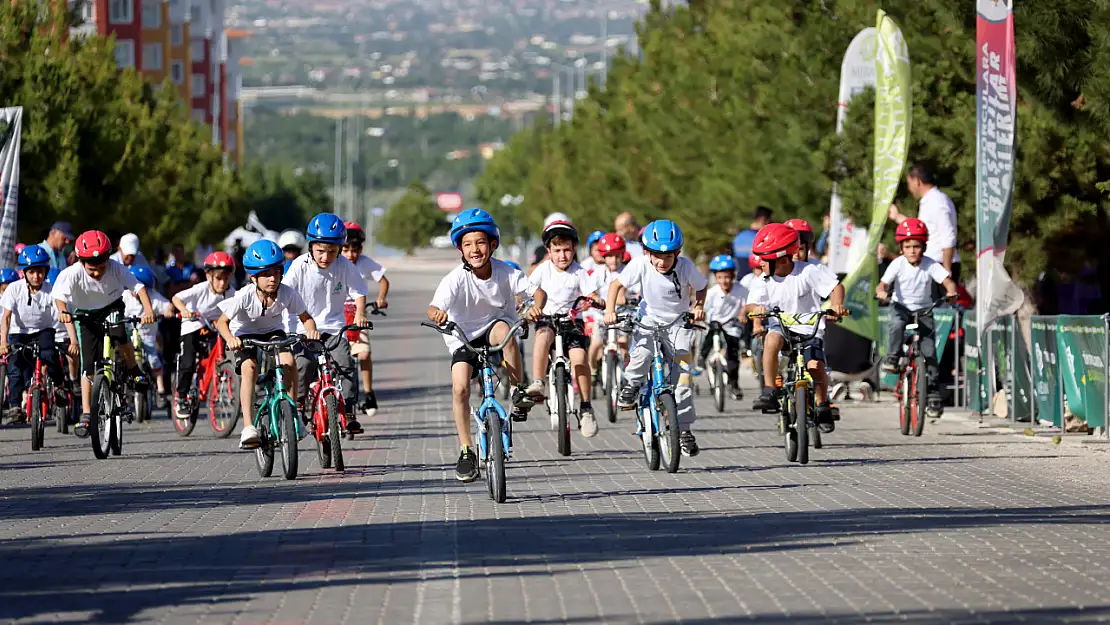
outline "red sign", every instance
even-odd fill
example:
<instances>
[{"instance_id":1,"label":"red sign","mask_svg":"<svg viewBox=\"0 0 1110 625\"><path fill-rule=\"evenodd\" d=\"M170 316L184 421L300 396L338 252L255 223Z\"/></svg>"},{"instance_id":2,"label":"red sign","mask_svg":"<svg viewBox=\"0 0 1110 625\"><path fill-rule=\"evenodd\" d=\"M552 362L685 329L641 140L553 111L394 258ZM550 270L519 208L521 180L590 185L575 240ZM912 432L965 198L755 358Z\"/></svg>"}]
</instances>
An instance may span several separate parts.
<instances>
[{"instance_id":1,"label":"red sign","mask_svg":"<svg viewBox=\"0 0 1110 625\"><path fill-rule=\"evenodd\" d=\"M456 212L462 210L463 202L461 194L457 193L437 193L436 198L437 205L442 211L449 212Z\"/></svg>"}]
</instances>

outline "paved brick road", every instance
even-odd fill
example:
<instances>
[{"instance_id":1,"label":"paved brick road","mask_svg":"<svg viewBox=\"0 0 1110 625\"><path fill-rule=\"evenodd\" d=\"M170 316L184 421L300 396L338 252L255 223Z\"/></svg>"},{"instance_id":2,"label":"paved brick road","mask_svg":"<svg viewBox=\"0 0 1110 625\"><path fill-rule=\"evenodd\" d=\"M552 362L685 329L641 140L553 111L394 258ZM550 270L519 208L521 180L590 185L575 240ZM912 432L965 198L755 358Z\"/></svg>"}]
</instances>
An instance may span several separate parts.
<instances>
[{"instance_id":1,"label":"paved brick road","mask_svg":"<svg viewBox=\"0 0 1110 625\"><path fill-rule=\"evenodd\" d=\"M209 437L202 424L188 441L178 438L164 419L149 427L129 426L124 457L95 462L85 441L48 433L46 451L30 454L26 429L0 429L0 621L82 623L567 623L896 622L936 623L1091 622L1110 618L1110 500L1107 456L1099 450L1031 443L942 421L917 440L900 436L888 411L847 407L841 427L808 467L787 464L769 419L742 409L701 419L697 429L704 452L675 475L645 471L627 420L588 441L575 436L573 457L557 458L554 437L537 417L518 430L507 505L492 504L481 481L464 487L452 477L457 450L449 419L447 356L438 337L417 325L437 276L396 271L392 313L374 332L382 413L347 453L350 469L343 475L319 471L313 451L302 452L302 477L294 482L257 478L252 457Z\"/></svg>"}]
</instances>

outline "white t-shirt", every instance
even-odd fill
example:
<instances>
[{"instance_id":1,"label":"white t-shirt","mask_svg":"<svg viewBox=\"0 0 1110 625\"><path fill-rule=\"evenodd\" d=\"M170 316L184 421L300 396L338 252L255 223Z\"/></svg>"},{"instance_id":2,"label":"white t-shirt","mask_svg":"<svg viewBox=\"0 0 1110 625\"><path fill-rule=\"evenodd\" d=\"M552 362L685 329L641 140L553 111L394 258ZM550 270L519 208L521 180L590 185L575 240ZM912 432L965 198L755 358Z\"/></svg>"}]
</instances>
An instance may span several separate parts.
<instances>
[{"instance_id":1,"label":"white t-shirt","mask_svg":"<svg viewBox=\"0 0 1110 625\"><path fill-rule=\"evenodd\" d=\"M148 289L148 295L151 300L152 312L157 316L154 324L139 326L139 333L144 343L150 345L155 344L158 331L158 319L165 315L166 311L173 309L172 303L159 293ZM123 296L126 316L134 317L141 316L143 312L142 304L137 296L129 292L125 292Z\"/></svg>"},{"instance_id":2,"label":"white t-shirt","mask_svg":"<svg viewBox=\"0 0 1110 625\"><path fill-rule=\"evenodd\" d=\"M536 292L536 288L521 271L516 270L497 259L491 259L492 274L489 280L482 280L460 265L447 274L438 285L430 304L448 314L449 320L454 322L469 340L482 336L497 320L515 320L516 297L530 297ZM453 352L463 346L456 337L444 335L445 344Z\"/></svg>"},{"instance_id":3,"label":"white t-shirt","mask_svg":"<svg viewBox=\"0 0 1110 625\"><path fill-rule=\"evenodd\" d=\"M543 314L552 315L567 312L579 296L589 296L598 290L595 281L583 267L576 262L572 262L565 271L559 271L551 261L547 260L541 263L528 278L533 287L542 288L547 295L547 300L543 309Z\"/></svg>"},{"instance_id":4,"label":"white t-shirt","mask_svg":"<svg viewBox=\"0 0 1110 625\"><path fill-rule=\"evenodd\" d=\"M918 218L924 222L929 232L929 236L924 255L938 262L943 262L943 250L947 248L957 248L957 217L954 205L950 198L936 187L932 187L920 200ZM960 262L959 252L953 249L953 263Z\"/></svg>"},{"instance_id":5,"label":"white t-shirt","mask_svg":"<svg viewBox=\"0 0 1110 625\"><path fill-rule=\"evenodd\" d=\"M380 282L386 272L385 268L370 258L361 254L354 264L356 269L362 277L367 289L367 296L369 293L369 288L371 284ZM349 301L354 298L349 298Z\"/></svg>"},{"instance_id":6,"label":"white t-shirt","mask_svg":"<svg viewBox=\"0 0 1110 625\"><path fill-rule=\"evenodd\" d=\"M794 263L793 271L785 277L769 276L759 280L759 285L751 290L750 296L751 302L769 309L779 308L783 313L795 314L800 313L814 313L821 310L821 302L830 295L839 283L834 273L827 266L804 263ZM807 336L812 332L812 328L807 326L796 327L791 325L791 331ZM772 321L767 327L774 329L778 325ZM823 336L824 326L823 324L818 336Z\"/></svg>"},{"instance_id":7,"label":"white t-shirt","mask_svg":"<svg viewBox=\"0 0 1110 625\"><path fill-rule=\"evenodd\" d=\"M699 291L706 288L708 279L697 270L694 262L683 256L678 257L675 265L669 274L661 274L652 266L650 256L643 255L632 258L616 279L631 291L642 293L641 307L647 323L664 324L675 321L682 314L690 311L690 288Z\"/></svg>"},{"instance_id":8,"label":"white t-shirt","mask_svg":"<svg viewBox=\"0 0 1110 625\"><path fill-rule=\"evenodd\" d=\"M66 303L70 312L77 310L97 310L107 307L121 298L124 291L129 290L136 293L144 287L124 265L109 259L104 275L99 280L95 280L88 275L81 263L74 264L61 271L55 281L52 291L54 297Z\"/></svg>"},{"instance_id":9,"label":"white t-shirt","mask_svg":"<svg viewBox=\"0 0 1110 625\"><path fill-rule=\"evenodd\" d=\"M221 302L218 306L222 313L229 318L231 331L234 336L241 336L249 334L263 334L284 330L283 317L287 311L292 315L296 316L306 311L306 306L300 295L291 287L284 284L280 285L274 302L270 307L264 308L256 286L252 283L243 287L236 295Z\"/></svg>"},{"instance_id":10,"label":"white t-shirt","mask_svg":"<svg viewBox=\"0 0 1110 625\"><path fill-rule=\"evenodd\" d=\"M726 293L719 285L715 284L707 291L705 303L706 320L710 322L715 321L725 326L726 333L735 336L739 336L740 330L738 323L731 323L737 320L746 300L748 292L739 282L734 282L730 291Z\"/></svg>"},{"instance_id":11,"label":"white t-shirt","mask_svg":"<svg viewBox=\"0 0 1110 625\"><path fill-rule=\"evenodd\" d=\"M891 262L883 276L881 282L894 286L892 300L914 311L923 310L932 304L932 282L942 283L949 276L949 272L944 268L942 264L924 256L916 267L909 263L903 255Z\"/></svg>"},{"instance_id":12,"label":"white t-shirt","mask_svg":"<svg viewBox=\"0 0 1110 625\"><path fill-rule=\"evenodd\" d=\"M50 284L43 283L40 290L31 295L25 278L9 285L0 299L0 308L12 311L9 334L29 334L56 327L57 319L57 312Z\"/></svg>"},{"instance_id":13,"label":"white t-shirt","mask_svg":"<svg viewBox=\"0 0 1110 625\"><path fill-rule=\"evenodd\" d=\"M295 289L303 301L309 314L315 320L318 331L335 334L345 326L344 305L348 298L365 297L368 291L363 276L349 260L339 255L334 262L325 269L319 267L310 254L306 253L295 259L281 282ZM304 333L303 323L298 322L298 332Z\"/></svg>"},{"instance_id":14,"label":"white t-shirt","mask_svg":"<svg viewBox=\"0 0 1110 625\"><path fill-rule=\"evenodd\" d=\"M205 281L197 284L183 291L177 293L176 297L181 300L189 311L195 313L213 323L221 316L219 304L236 295L236 290L232 285L222 294L217 294L210 288L209 283ZM193 319L188 320L182 320L180 334L184 336L196 332L204 326L200 321Z\"/></svg>"},{"instance_id":15,"label":"white t-shirt","mask_svg":"<svg viewBox=\"0 0 1110 625\"><path fill-rule=\"evenodd\" d=\"M751 303L751 293L758 283L761 282L760 276L757 276L753 273L748 273L741 277L739 281L740 286L745 289L746 297L745 303Z\"/></svg>"},{"instance_id":16,"label":"white t-shirt","mask_svg":"<svg viewBox=\"0 0 1110 625\"><path fill-rule=\"evenodd\" d=\"M644 255L643 247L640 242L633 240L626 240L625 241L626 250L633 259Z\"/></svg>"},{"instance_id":17,"label":"white t-shirt","mask_svg":"<svg viewBox=\"0 0 1110 625\"><path fill-rule=\"evenodd\" d=\"M596 262L593 257L587 254L583 260L579 263L583 268L589 272L594 271L604 265Z\"/></svg>"}]
</instances>

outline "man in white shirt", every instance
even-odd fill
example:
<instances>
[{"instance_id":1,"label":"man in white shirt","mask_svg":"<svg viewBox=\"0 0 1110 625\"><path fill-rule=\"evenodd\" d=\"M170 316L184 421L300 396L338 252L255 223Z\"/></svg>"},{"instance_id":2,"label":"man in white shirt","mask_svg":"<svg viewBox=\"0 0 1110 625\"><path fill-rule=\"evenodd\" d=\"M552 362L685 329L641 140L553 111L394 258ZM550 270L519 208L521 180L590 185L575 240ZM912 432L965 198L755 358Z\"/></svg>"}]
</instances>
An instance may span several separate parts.
<instances>
[{"instance_id":1,"label":"man in white shirt","mask_svg":"<svg viewBox=\"0 0 1110 625\"><path fill-rule=\"evenodd\" d=\"M925 223L930 234L924 256L942 265L958 284L961 280L961 267L959 254L956 249L957 243L957 215L955 207L950 198L936 186L934 174L928 166L918 162L910 167L906 177L908 190L919 202L918 218ZM889 214L891 220L899 224L907 218L894 203L890 205ZM934 288L934 298L939 297L941 292L939 285Z\"/></svg>"},{"instance_id":2,"label":"man in white shirt","mask_svg":"<svg viewBox=\"0 0 1110 625\"><path fill-rule=\"evenodd\" d=\"M150 269L150 264L140 250L140 241L138 236L133 233L129 233L122 236L119 240L118 249L110 258L128 267L135 266L141 266Z\"/></svg>"}]
</instances>

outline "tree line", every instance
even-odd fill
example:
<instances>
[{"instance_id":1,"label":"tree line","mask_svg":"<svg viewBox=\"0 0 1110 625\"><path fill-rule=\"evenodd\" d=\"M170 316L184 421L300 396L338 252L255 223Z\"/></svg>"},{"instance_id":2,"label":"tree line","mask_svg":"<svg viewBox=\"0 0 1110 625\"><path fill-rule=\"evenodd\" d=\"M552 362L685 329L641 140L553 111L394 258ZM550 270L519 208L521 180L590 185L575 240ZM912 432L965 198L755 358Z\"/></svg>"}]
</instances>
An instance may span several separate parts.
<instances>
[{"instance_id":1,"label":"tree line","mask_svg":"<svg viewBox=\"0 0 1110 625\"><path fill-rule=\"evenodd\" d=\"M875 24L875 1L812 2L801 0L699 0L664 5L656 0L637 28L642 54L615 58L604 90L596 86L575 106L573 119L556 127L544 122L513 137L475 184L480 203L496 215L504 233L512 236L538 232L545 214L558 210L570 214L583 231L610 228L617 213L629 209L643 221L666 216L682 225L692 254L724 252L759 204L774 207L779 218L804 217L819 228L834 182L839 183L845 211L859 223L870 223L874 93L864 92L851 101L844 134L834 134L840 66L846 47L859 30ZM1015 198L1007 266L1026 287L1048 270L1076 274L1085 266L1105 263L1094 254L1110 233L1110 153L1106 138L1110 123L1110 47L1106 47L1110 4L1096 0L1064 0L1052 3L1016 2L1019 98ZM958 208L961 249L975 244L975 3L965 0L890 0L881 4L902 28L912 58L913 108L910 160L930 163ZM917 208L903 188L898 201L911 216ZM521 206L501 206L504 194L525 196Z\"/></svg>"}]
</instances>

